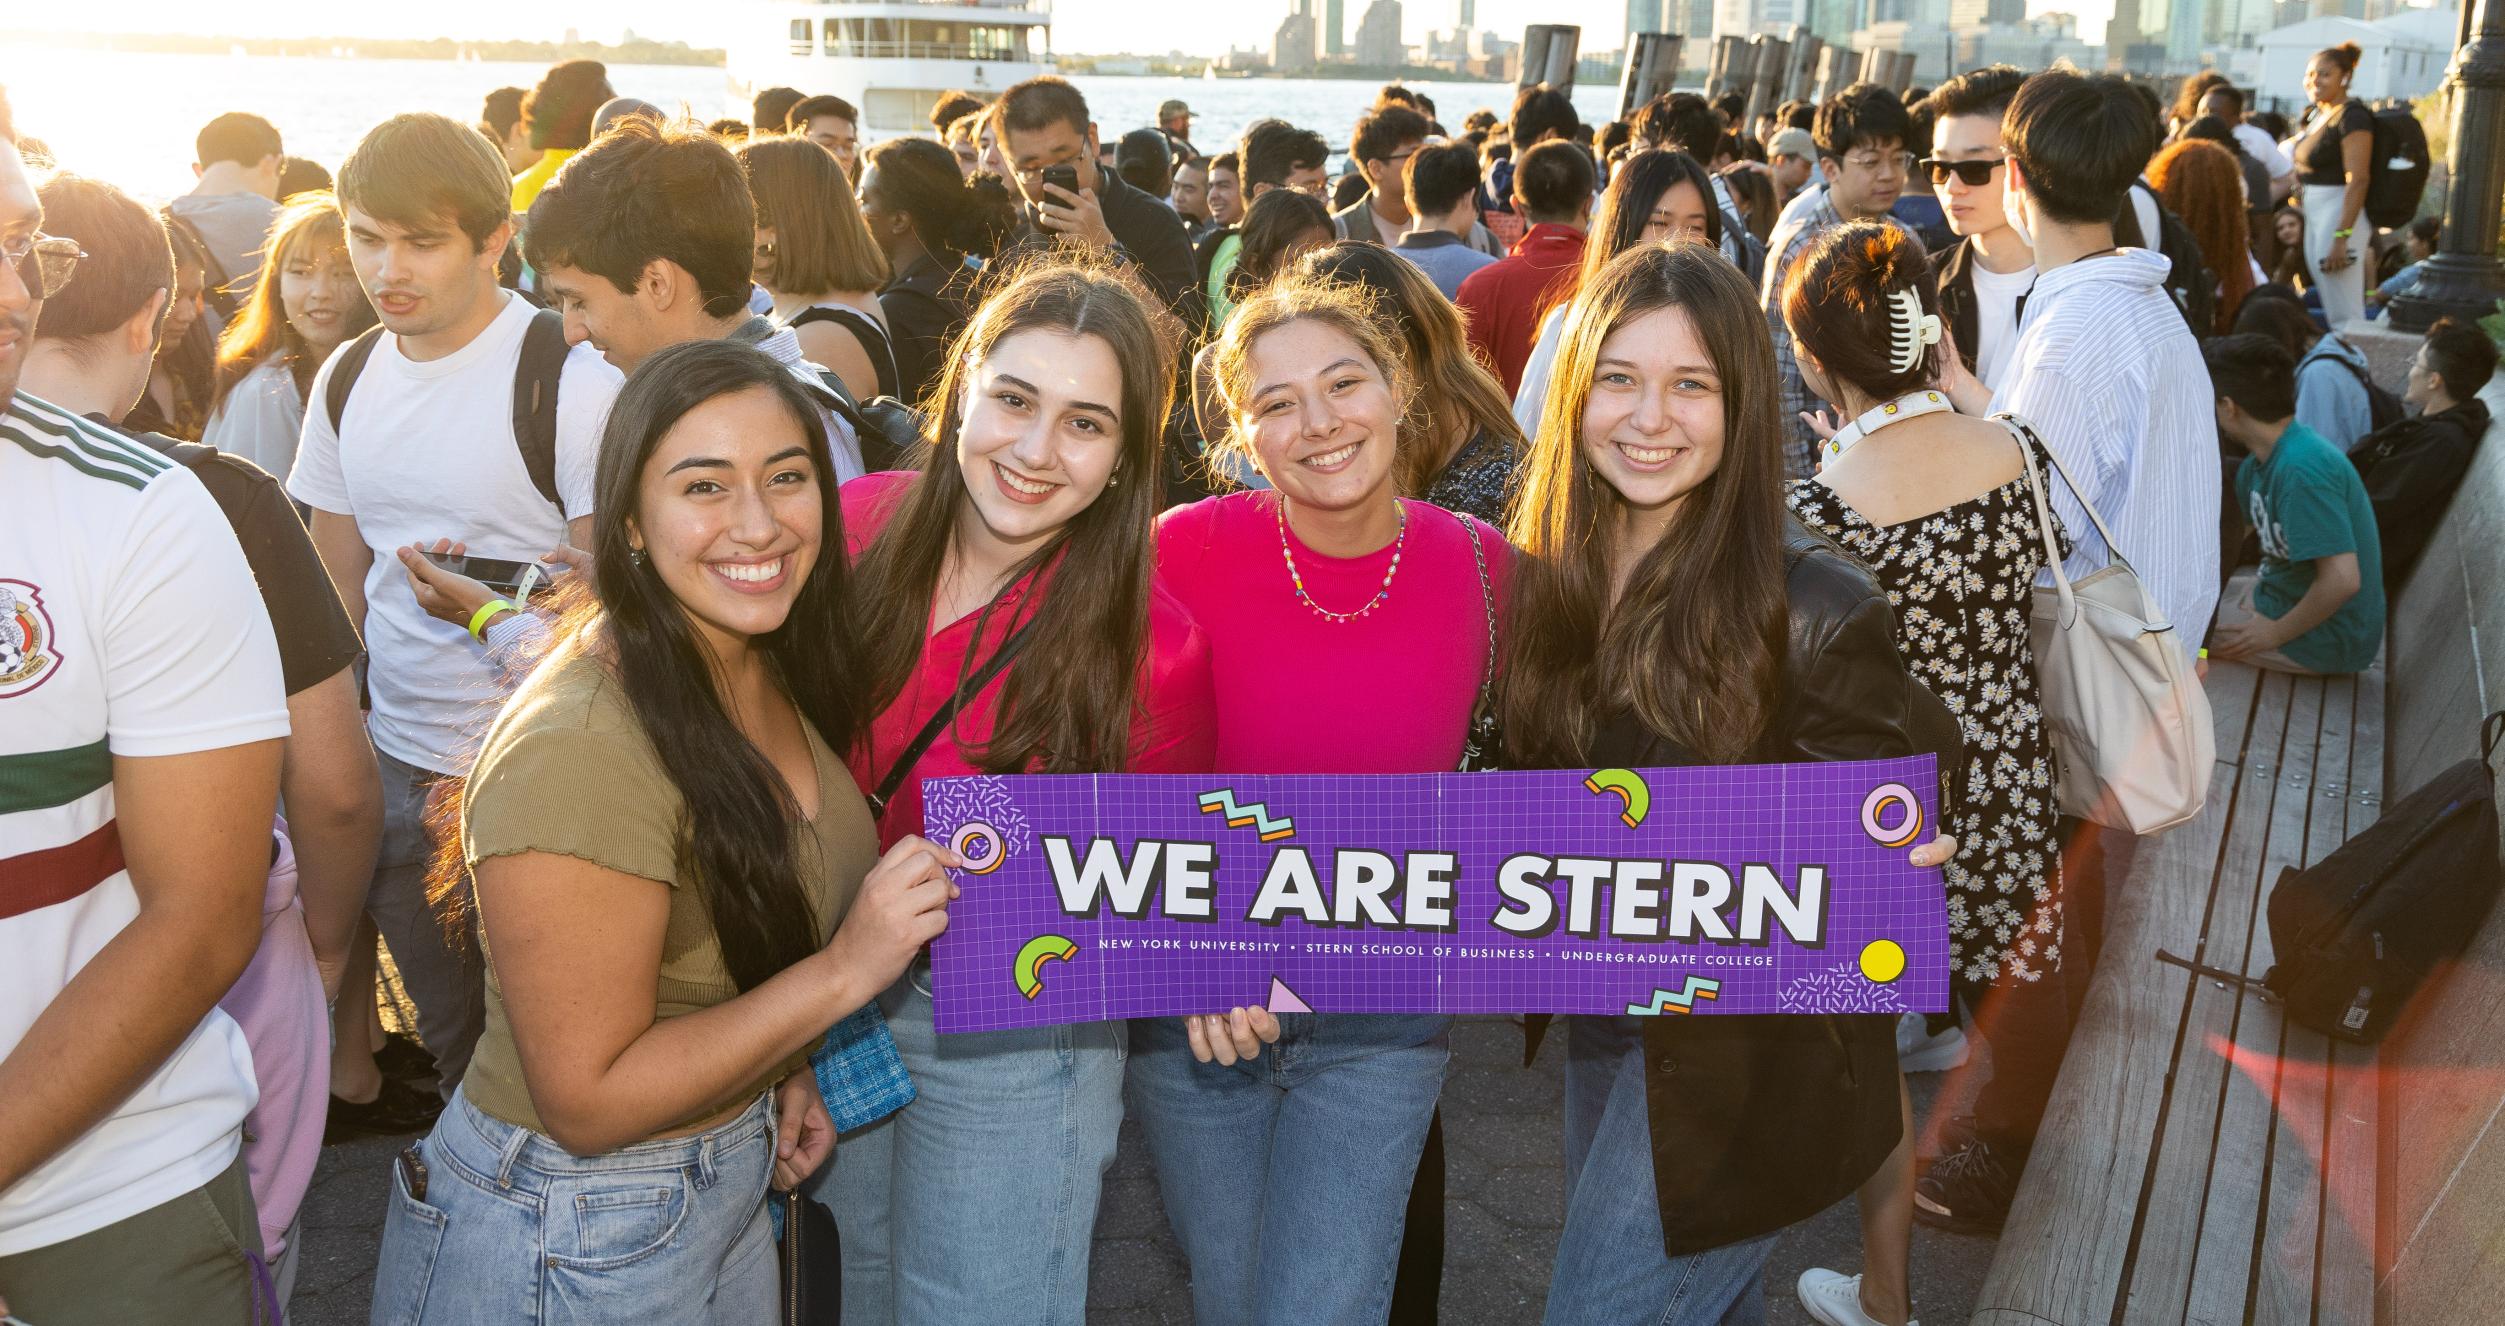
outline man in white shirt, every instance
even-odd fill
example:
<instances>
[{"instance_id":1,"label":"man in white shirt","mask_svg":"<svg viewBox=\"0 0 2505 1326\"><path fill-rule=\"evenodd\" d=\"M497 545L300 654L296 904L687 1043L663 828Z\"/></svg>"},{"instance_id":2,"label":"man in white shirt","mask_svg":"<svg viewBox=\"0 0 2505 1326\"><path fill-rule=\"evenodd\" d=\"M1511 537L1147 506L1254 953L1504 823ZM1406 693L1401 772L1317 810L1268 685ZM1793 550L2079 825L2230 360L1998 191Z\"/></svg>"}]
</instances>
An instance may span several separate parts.
<instances>
[{"instance_id":1,"label":"man in white shirt","mask_svg":"<svg viewBox=\"0 0 2505 1326\"><path fill-rule=\"evenodd\" d=\"M382 324L374 338L345 345L312 380L304 432L287 491L312 510L312 535L344 604L367 641L371 721L385 796L385 834L367 909L396 961L446 1098L458 1083L483 1022L477 946L448 940L423 894L438 839L425 824L427 795L443 778L464 776L506 690L479 642L421 609L396 558L400 548L452 537L475 557L525 562L589 540L598 442L621 376L587 347L565 356L556 383L551 499L541 492L515 426L515 381L535 310L496 282L497 264L514 232L502 159L476 130L440 115L410 113L368 132L338 171L352 265ZM330 383L362 345L364 357L334 426Z\"/></svg>"},{"instance_id":2,"label":"man in white shirt","mask_svg":"<svg viewBox=\"0 0 2505 1326\"><path fill-rule=\"evenodd\" d=\"M2070 573L2080 577L2126 555L2190 661L2209 623L2216 600L2221 468L2217 462L2214 394L2198 347L2163 284L2170 265L2160 253L2115 247L2113 220L2157 143L2157 127L2139 94L2120 77L2061 70L2033 75L2017 92L2002 124L2009 223L2031 244L2039 272L2006 380L1991 392L1962 372L1947 385L1962 412L2009 411L2029 419L2121 545L2107 549L2068 484L2052 480L2053 503L2074 544ZM1993 1047L1994 1074L1976 1100L1970 1140L1936 1159L1916 1183L1918 1218L1955 1230L1995 1231L2006 1215L2065 1049L2069 1024L2064 986L2079 989L2092 962L2104 890L2097 827L2064 819L2055 898L2062 907L2064 979L2011 987L1982 1026Z\"/></svg>"},{"instance_id":3,"label":"man in white shirt","mask_svg":"<svg viewBox=\"0 0 2505 1326\"><path fill-rule=\"evenodd\" d=\"M2031 248L2008 223L2003 201L2005 152L2001 131L2003 115L2026 73L2006 65L1970 71L1941 84L1929 100L1933 123L1927 172L1951 230L1962 240L1936 258L1934 268L1940 305L1960 358L1989 389L1999 384L2015 347L2021 315L2036 275Z\"/></svg>"},{"instance_id":4,"label":"man in white shirt","mask_svg":"<svg viewBox=\"0 0 2505 1326\"><path fill-rule=\"evenodd\" d=\"M216 1005L243 971L257 945L287 713L275 640L241 549L208 493L184 466L16 389L42 298L75 277L76 246L49 245L38 233L43 214L0 98L0 486L11 514L0 526L0 955L0 1310L32 1322L93 1321L149 1326L249 1318L259 1235L240 1158L241 1125L257 1094L243 1033Z\"/></svg>"},{"instance_id":5,"label":"man in white shirt","mask_svg":"<svg viewBox=\"0 0 2505 1326\"><path fill-rule=\"evenodd\" d=\"M736 339L753 343L788 368L817 401L839 484L865 472L857 432L839 411L824 368L805 359L794 331L751 313L747 304L755 241L754 207L744 170L735 156L712 136L637 122L621 125L580 153L537 197L525 221L527 256L554 308L563 314L569 342L593 347L624 374L667 346L693 340Z\"/></svg>"}]
</instances>

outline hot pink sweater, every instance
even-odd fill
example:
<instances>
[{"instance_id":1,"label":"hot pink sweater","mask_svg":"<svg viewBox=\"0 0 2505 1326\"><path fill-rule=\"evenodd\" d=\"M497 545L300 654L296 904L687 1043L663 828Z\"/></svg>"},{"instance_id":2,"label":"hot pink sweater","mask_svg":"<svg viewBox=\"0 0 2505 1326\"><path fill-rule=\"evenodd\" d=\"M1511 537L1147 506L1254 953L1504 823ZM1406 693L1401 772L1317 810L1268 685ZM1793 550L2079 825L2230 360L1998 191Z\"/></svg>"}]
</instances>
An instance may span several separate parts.
<instances>
[{"instance_id":1,"label":"hot pink sweater","mask_svg":"<svg viewBox=\"0 0 2505 1326\"><path fill-rule=\"evenodd\" d=\"M1387 599L1361 619L1326 620L1297 598L1282 552L1275 493L1261 490L1213 498L1167 512L1157 526L1161 576L1210 640L1217 694L1217 773L1411 773L1450 770L1458 763L1487 659L1488 609L1465 521L1477 531L1500 616L1511 550L1494 528L1421 501L1407 501L1407 541ZM1347 613L1365 605L1382 586L1393 548L1348 560L1324 556L1303 545L1290 529L1287 536L1307 593L1324 608Z\"/></svg>"}]
</instances>

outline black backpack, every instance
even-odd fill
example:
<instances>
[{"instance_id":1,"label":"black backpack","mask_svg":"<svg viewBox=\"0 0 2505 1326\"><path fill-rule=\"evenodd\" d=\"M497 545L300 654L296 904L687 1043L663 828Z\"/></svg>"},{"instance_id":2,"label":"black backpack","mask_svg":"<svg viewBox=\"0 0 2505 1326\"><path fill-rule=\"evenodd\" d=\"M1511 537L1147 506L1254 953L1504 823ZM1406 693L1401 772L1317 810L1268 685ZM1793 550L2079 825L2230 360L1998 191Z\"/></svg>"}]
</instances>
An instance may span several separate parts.
<instances>
[{"instance_id":1,"label":"black backpack","mask_svg":"<svg viewBox=\"0 0 2505 1326\"><path fill-rule=\"evenodd\" d=\"M2405 226L2418 215L2430 172L2431 154L2425 130L2407 103L2374 112L2373 157L2364 211L2371 224L2387 229Z\"/></svg>"},{"instance_id":2,"label":"black backpack","mask_svg":"<svg viewBox=\"0 0 2505 1326\"><path fill-rule=\"evenodd\" d=\"M562 373L571 349L566 340L562 315L545 308L534 313L526 330L515 370L512 409L513 434L535 489L563 515L566 510L556 480L557 403ZM331 367L324 394L326 413L335 435L339 430L353 387L385 329L376 325L345 346Z\"/></svg>"},{"instance_id":3,"label":"black backpack","mask_svg":"<svg viewBox=\"0 0 2505 1326\"><path fill-rule=\"evenodd\" d=\"M920 410L892 396L877 396L866 402L857 401L833 370L820 369L817 376L824 393L820 402L846 421L855 433L866 473L910 467L914 462L914 454L927 438L927 421Z\"/></svg>"},{"instance_id":4,"label":"black backpack","mask_svg":"<svg viewBox=\"0 0 2505 1326\"><path fill-rule=\"evenodd\" d=\"M2381 1039L2438 965L2464 952L2505 883L2498 852L2494 775L2487 761L2505 732L2505 710L2482 723L2482 757L2457 763L2391 807L2376 823L2306 870L2284 869L2267 902L2268 925L2277 961L2262 980L2283 1000L2287 1017L2335 1039L2368 1045Z\"/></svg>"},{"instance_id":5,"label":"black backpack","mask_svg":"<svg viewBox=\"0 0 2505 1326\"><path fill-rule=\"evenodd\" d=\"M2371 431L2381 430L2401 421L2407 414L2405 404L2399 397L2376 383L2363 368L2351 361L2333 356L2325 356L2344 368L2356 378L2366 393L2370 409Z\"/></svg>"},{"instance_id":6,"label":"black backpack","mask_svg":"<svg viewBox=\"0 0 2505 1326\"><path fill-rule=\"evenodd\" d=\"M2128 190L2116 222L2116 242L2119 246L2155 249L2169 260L2172 267L2163 287L2178 308L2196 340L2205 340L2214 335L2217 279L2207 267L2196 240L2180 217L2158 200L2159 236L2143 235Z\"/></svg>"}]
</instances>

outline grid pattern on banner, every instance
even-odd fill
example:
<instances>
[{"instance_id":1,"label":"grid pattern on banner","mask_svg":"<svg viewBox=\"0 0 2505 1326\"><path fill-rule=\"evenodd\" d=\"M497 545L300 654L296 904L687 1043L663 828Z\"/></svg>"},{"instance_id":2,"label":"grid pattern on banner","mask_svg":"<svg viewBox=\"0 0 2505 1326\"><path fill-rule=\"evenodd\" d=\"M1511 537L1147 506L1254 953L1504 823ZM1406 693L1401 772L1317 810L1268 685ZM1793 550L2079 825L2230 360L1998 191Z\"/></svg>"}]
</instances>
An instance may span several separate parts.
<instances>
[{"instance_id":1,"label":"grid pattern on banner","mask_svg":"<svg viewBox=\"0 0 2505 1326\"><path fill-rule=\"evenodd\" d=\"M1631 1005L1704 1014L1945 1009L1949 947L1941 871L1915 869L1863 828L1863 801L1882 783L1915 789L1928 840L1938 823L1932 758L1924 755L1891 761L1635 770L1650 804L1630 827L1621 795L1588 789L1583 771L1402 775L1099 775L930 780L929 836L947 842L980 807L1014 806L1020 845L987 874L958 873L962 894L933 953L935 1016L942 1032L1216 1011L1269 1002L1275 980L1317 1012L1627 1012ZM1675 862L1713 863L1730 871L1735 893L1720 915L1735 916L1745 864L1770 866L1788 896L1799 889L1802 865L1825 868L1824 928L1815 947L1795 943L1770 920L1765 943L1611 936L1615 897L1606 877L1588 890L1596 935L1574 934L1565 923L1575 890L1561 877L1546 886L1562 923L1541 938L1520 938L1491 923L1507 903L1496 882L1505 861L1522 853L1655 864L1664 896ZM1243 919L1276 855L1292 848L1308 855L1325 901L1342 907L1335 876L1345 853L1368 848L1402 864L1418 854L1451 853L1449 931L1313 924L1294 914L1269 927ZM1055 836L1083 861L1091 839L1110 839L1150 884L1146 916L1064 915L1044 847ZM1167 916L1165 843L1208 843L1215 851L1213 920ZM1219 790L1293 826L1293 835L1264 844L1259 821L1237 829L1200 808L1201 795ZM1863 953L1881 940L1902 951L1902 975L1876 982L1864 975ZM1386 898L1396 920L1408 915L1406 885ZM1716 983L1707 997L1690 977Z\"/></svg>"}]
</instances>

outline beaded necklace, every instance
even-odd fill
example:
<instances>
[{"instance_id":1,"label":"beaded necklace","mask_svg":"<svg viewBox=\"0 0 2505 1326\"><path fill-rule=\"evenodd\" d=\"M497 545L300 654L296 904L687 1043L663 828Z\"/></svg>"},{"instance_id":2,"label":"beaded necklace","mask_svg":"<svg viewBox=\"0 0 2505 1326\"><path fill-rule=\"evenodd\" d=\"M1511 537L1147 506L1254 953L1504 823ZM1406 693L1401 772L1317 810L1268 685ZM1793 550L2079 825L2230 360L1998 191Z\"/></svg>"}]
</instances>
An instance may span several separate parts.
<instances>
[{"instance_id":1,"label":"beaded necklace","mask_svg":"<svg viewBox=\"0 0 2505 1326\"><path fill-rule=\"evenodd\" d=\"M1348 612L1336 612L1322 607L1307 591L1294 557L1285 519L1286 499L1282 495L1274 505L1283 556L1296 597L1312 611L1326 621L1344 623L1363 618L1387 601L1393 580L1401 563L1406 531L1406 503L1395 500L1399 521L1391 562L1375 595L1361 608Z\"/></svg>"}]
</instances>

